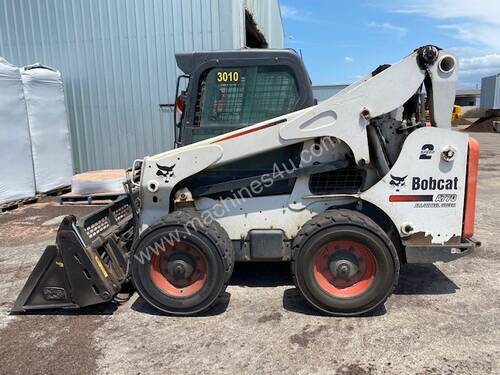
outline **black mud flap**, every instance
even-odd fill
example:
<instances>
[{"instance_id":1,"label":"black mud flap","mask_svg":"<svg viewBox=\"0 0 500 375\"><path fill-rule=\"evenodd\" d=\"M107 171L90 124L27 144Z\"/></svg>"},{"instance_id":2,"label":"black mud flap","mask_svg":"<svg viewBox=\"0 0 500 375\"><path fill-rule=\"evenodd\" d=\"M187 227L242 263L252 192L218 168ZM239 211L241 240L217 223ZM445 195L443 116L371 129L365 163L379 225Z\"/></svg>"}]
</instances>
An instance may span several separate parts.
<instances>
[{"instance_id":1,"label":"black mud flap","mask_svg":"<svg viewBox=\"0 0 500 375\"><path fill-rule=\"evenodd\" d=\"M15 303L12 313L20 313L32 310L60 308L78 308L110 301L120 291L123 284L129 280L127 267L129 251L133 237L135 221L133 196L123 196L114 202L83 218L77 222L74 216L66 216L59 227L55 245L48 246L29 277Z\"/></svg>"}]
</instances>

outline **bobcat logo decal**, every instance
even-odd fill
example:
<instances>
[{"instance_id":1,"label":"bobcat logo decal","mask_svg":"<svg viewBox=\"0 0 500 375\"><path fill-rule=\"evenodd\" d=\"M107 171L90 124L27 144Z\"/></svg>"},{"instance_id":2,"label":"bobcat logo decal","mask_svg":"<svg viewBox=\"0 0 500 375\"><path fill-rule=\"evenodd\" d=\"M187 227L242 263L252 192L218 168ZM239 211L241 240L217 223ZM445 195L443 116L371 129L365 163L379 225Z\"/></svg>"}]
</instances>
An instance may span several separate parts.
<instances>
[{"instance_id":1,"label":"bobcat logo decal","mask_svg":"<svg viewBox=\"0 0 500 375\"><path fill-rule=\"evenodd\" d=\"M168 183L170 178L174 176L174 174L173 170L176 164L175 164L171 166L163 166L156 163L158 169L156 173L157 176L161 176L165 178L165 183Z\"/></svg>"},{"instance_id":2,"label":"bobcat logo decal","mask_svg":"<svg viewBox=\"0 0 500 375\"><path fill-rule=\"evenodd\" d=\"M402 187L406 186L405 180L408 175L401 177L395 176L391 174L391 180L389 184L398 192L399 192Z\"/></svg>"}]
</instances>

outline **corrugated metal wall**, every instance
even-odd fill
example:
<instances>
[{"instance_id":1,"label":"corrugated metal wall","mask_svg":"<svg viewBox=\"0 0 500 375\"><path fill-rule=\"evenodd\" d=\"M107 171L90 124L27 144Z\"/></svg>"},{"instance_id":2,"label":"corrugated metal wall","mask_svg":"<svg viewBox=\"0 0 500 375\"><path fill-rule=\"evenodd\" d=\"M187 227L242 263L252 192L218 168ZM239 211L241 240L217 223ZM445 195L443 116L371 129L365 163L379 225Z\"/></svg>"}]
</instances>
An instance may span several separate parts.
<instances>
[{"instance_id":1,"label":"corrugated metal wall","mask_svg":"<svg viewBox=\"0 0 500 375\"><path fill-rule=\"evenodd\" d=\"M175 63L174 52L182 51L241 48L245 43L245 0L4 0L0 0L0 56L19 66L39 62L59 69L63 74L70 119L74 163L78 171L131 166L133 159L163 151L173 146L173 128L171 111L162 112L158 104L174 102L175 81L178 71Z\"/></svg>"}]
</instances>

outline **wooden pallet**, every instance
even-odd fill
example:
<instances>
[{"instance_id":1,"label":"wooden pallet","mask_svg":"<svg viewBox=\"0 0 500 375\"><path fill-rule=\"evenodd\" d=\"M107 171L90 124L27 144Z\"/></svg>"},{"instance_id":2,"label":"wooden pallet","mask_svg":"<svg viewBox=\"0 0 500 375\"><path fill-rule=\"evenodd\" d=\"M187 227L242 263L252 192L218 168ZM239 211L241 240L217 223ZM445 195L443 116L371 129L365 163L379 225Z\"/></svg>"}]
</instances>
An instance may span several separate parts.
<instances>
[{"instance_id":1,"label":"wooden pallet","mask_svg":"<svg viewBox=\"0 0 500 375\"><path fill-rule=\"evenodd\" d=\"M115 193L101 193L84 195L80 195L72 193L68 193L60 196L59 200L61 205L104 205L109 203L115 200L119 197L125 193L121 193L117 192Z\"/></svg>"},{"instance_id":2,"label":"wooden pallet","mask_svg":"<svg viewBox=\"0 0 500 375\"><path fill-rule=\"evenodd\" d=\"M22 206L38 202L39 199L46 196L60 196L71 191L71 186L64 186L44 193L39 193L32 197L13 201L5 203L0 205L0 212L2 212L14 210Z\"/></svg>"},{"instance_id":3,"label":"wooden pallet","mask_svg":"<svg viewBox=\"0 0 500 375\"><path fill-rule=\"evenodd\" d=\"M64 194L69 193L71 190L71 186L69 185L61 187L60 187L47 192L43 193L43 196L60 196Z\"/></svg>"},{"instance_id":4,"label":"wooden pallet","mask_svg":"<svg viewBox=\"0 0 500 375\"><path fill-rule=\"evenodd\" d=\"M36 196L19 200L8 202L0 205L0 212L2 212L14 210L22 206L30 204L35 203L38 201L41 196L42 195L36 195Z\"/></svg>"}]
</instances>

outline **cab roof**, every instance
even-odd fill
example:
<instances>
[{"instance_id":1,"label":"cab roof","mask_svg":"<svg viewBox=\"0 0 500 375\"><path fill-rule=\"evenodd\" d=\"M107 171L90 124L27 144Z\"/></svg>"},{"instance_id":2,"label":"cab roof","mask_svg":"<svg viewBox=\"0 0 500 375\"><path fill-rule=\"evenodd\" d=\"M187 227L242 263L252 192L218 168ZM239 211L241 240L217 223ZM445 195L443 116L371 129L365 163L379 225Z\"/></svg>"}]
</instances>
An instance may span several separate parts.
<instances>
[{"instance_id":1,"label":"cab roof","mask_svg":"<svg viewBox=\"0 0 500 375\"><path fill-rule=\"evenodd\" d=\"M178 67L186 74L190 75L197 70L200 65L210 62L215 64L229 60L237 66L239 62L254 59L286 59L299 66L305 72L307 72L299 55L292 49L241 49L239 50L229 50L207 51L188 52L176 53L175 55Z\"/></svg>"}]
</instances>

